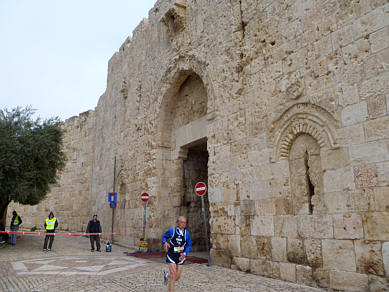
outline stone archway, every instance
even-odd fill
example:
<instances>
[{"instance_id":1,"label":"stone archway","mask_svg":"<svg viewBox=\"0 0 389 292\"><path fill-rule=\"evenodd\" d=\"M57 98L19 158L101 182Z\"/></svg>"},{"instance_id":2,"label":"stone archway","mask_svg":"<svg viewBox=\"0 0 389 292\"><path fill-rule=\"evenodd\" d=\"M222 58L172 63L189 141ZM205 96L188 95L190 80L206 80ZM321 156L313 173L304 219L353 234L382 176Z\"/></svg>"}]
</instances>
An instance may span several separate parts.
<instances>
[{"instance_id":1,"label":"stone archway","mask_svg":"<svg viewBox=\"0 0 389 292\"><path fill-rule=\"evenodd\" d=\"M158 162L160 189L160 209L162 214L161 218L167 218L161 224L162 228L170 227L174 223L177 216L182 215L186 216L188 220L188 228L192 234L193 250L204 250L204 236L201 215L200 199L195 195L193 190L195 181L199 180L208 181L208 153L207 148L208 108L208 92L201 76L191 69L179 70L175 75L175 81L167 91L161 104L159 131L159 146L160 158ZM206 197L206 204L209 224L209 208L208 197Z\"/></svg>"}]
</instances>

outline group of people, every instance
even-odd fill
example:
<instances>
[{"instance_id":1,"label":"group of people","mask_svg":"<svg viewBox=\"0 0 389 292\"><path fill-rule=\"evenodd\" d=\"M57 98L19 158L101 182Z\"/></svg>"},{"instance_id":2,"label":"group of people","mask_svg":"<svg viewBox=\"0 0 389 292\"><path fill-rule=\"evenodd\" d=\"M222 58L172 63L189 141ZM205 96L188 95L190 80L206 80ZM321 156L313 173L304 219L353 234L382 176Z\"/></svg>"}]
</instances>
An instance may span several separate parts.
<instances>
[{"instance_id":1,"label":"group of people","mask_svg":"<svg viewBox=\"0 0 389 292\"><path fill-rule=\"evenodd\" d=\"M55 231L58 226L58 221L53 212L51 211L47 217L44 222L44 226L46 235L44 241L43 250L44 252L51 251L53 245L54 239ZM102 229L99 220L97 220L97 214L93 215L93 219L89 221L86 232L87 233L101 233ZM11 213L13 214L10 225L10 232L19 232L19 227L22 223L22 219L20 215L19 216L15 210ZM90 235L91 251L94 251L94 243L96 243L96 250L100 253L100 237L98 234ZM15 245L16 243L17 233L11 233L10 239L10 245ZM8 234L4 233L1 233L1 242L7 242L9 238ZM5 231L5 228L1 227L1 231Z\"/></svg>"},{"instance_id":2,"label":"group of people","mask_svg":"<svg viewBox=\"0 0 389 292\"><path fill-rule=\"evenodd\" d=\"M166 259L166 263L168 263L169 271L163 270L163 275L164 283L168 285L169 292L174 291L175 282L180 279L186 259L191 248L191 240L189 231L186 228L186 217L181 216L177 219L175 228L171 228L164 233L162 237L161 243L164 250L167 254ZM44 225L46 232L43 249L44 252L51 251L54 240L55 231L58 226L58 220L51 211L45 220ZM87 225L86 233L93 233L90 236L91 249L92 253L95 249L94 246L96 242L96 251L100 252L100 237L97 233L102 233L102 229L96 213ZM14 210L13 214L10 227L11 231L18 231L19 227L22 223L22 219ZM11 245L16 245L16 234L11 234Z\"/></svg>"}]
</instances>

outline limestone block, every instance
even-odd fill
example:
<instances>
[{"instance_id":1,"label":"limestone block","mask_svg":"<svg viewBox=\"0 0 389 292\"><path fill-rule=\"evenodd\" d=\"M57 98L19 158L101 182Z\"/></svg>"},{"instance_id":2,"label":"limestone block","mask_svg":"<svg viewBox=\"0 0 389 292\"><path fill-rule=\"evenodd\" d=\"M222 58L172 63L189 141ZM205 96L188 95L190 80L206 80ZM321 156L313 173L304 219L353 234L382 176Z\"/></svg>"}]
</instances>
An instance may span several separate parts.
<instances>
[{"instance_id":1,"label":"limestone block","mask_svg":"<svg viewBox=\"0 0 389 292\"><path fill-rule=\"evenodd\" d=\"M276 198L275 201L275 214L278 215L284 215L293 214L293 206L292 199L290 198Z\"/></svg>"},{"instance_id":2,"label":"limestone block","mask_svg":"<svg viewBox=\"0 0 389 292\"><path fill-rule=\"evenodd\" d=\"M321 151L320 155L321 159L321 165L323 170L330 170L335 169L342 168L346 167L349 163L349 159L348 150L345 148L336 148L338 149L334 149Z\"/></svg>"},{"instance_id":3,"label":"limestone block","mask_svg":"<svg viewBox=\"0 0 389 292\"><path fill-rule=\"evenodd\" d=\"M270 164L273 178L276 179L282 179L286 177L289 177L289 164L287 160L280 160L280 161L273 163Z\"/></svg>"},{"instance_id":4,"label":"limestone block","mask_svg":"<svg viewBox=\"0 0 389 292\"><path fill-rule=\"evenodd\" d=\"M364 142L365 142L364 132L363 125L361 124L357 124L352 126L347 127L343 127L339 129L337 129L337 132L340 146L341 145L347 145L360 144Z\"/></svg>"},{"instance_id":5,"label":"limestone block","mask_svg":"<svg viewBox=\"0 0 389 292\"><path fill-rule=\"evenodd\" d=\"M349 126L362 122L366 120L368 116L367 105L367 103L363 101L357 104L350 105L345 107L342 111L341 116L342 124L345 126Z\"/></svg>"},{"instance_id":6,"label":"limestone block","mask_svg":"<svg viewBox=\"0 0 389 292\"><path fill-rule=\"evenodd\" d=\"M372 119L380 117L386 115L387 111L386 110L386 96L384 95L378 94L380 95L374 95L369 97L367 101L369 117Z\"/></svg>"},{"instance_id":7,"label":"limestone block","mask_svg":"<svg viewBox=\"0 0 389 292\"><path fill-rule=\"evenodd\" d=\"M335 269L337 270L355 272L356 270L355 257L354 246L352 240L335 240L327 239L322 241L323 259L323 267L329 269Z\"/></svg>"},{"instance_id":8,"label":"limestone block","mask_svg":"<svg viewBox=\"0 0 389 292\"><path fill-rule=\"evenodd\" d=\"M389 274L389 242L384 242L382 246L382 254L384 267L385 271L385 274L388 278Z\"/></svg>"},{"instance_id":9,"label":"limestone block","mask_svg":"<svg viewBox=\"0 0 389 292\"><path fill-rule=\"evenodd\" d=\"M275 215L276 211L275 210L275 203L274 199L271 198L271 199L258 200L253 204L255 209L255 214L258 215L262 216L265 215Z\"/></svg>"},{"instance_id":10,"label":"limestone block","mask_svg":"<svg viewBox=\"0 0 389 292\"><path fill-rule=\"evenodd\" d=\"M333 221L331 216L327 215L302 215L298 217L298 235L303 238L333 238Z\"/></svg>"},{"instance_id":11,"label":"limestone block","mask_svg":"<svg viewBox=\"0 0 389 292\"><path fill-rule=\"evenodd\" d=\"M378 176L377 172L377 168L375 164L370 164L372 165L362 165L354 166L353 171L354 169L354 172L356 187L359 188L373 187L377 185L377 176Z\"/></svg>"},{"instance_id":12,"label":"limestone block","mask_svg":"<svg viewBox=\"0 0 389 292\"><path fill-rule=\"evenodd\" d=\"M280 263L280 278L287 281L296 282L296 269L295 264L287 263Z\"/></svg>"},{"instance_id":13,"label":"limestone block","mask_svg":"<svg viewBox=\"0 0 389 292\"><path fill-rule=\"evenodd\" d=\"M251 221L251 235L268 236L274 236L274 227L273 216L252 216Z\"/></svg>"},{"instance_id":14,"label":"limestone block","mask_svg":"<svg viewBox=\"0 0 389 292\"><path fill-rule=\"evenodd\" d=\"M316 284L314 280L313 281L312 268L308 266L298 265L296 265L296 281L297 283L309 286L317 286L314 284Z\"/></svg>"},{"instance_id":15,"label":"limestone block","mask_svg":"<svg viewBox=\"0 0 389 292\"><path fill-rule=\"evenodd\" d=\"M334 289L336 289L348 291L368 291L368 276L366 275L356 273L339 271L330 271L330 287Z\"/></svg>"},{"instance_id":16,"label":"limestone block","mask_svg":"<svg viewBox=\"0 0 389 292\"><path fill-rule=\"evenodd\" d=\"M357 145L351 145L349 149L350 159L351 162L363 164L370 163L380 162L382 161L389 160L389 150L386 143L380 142L368 142L370 143L365 143Z\"/></svg>"},{"instance_id":17,"label":"limestone block","mask_svg":"<svg viewBox=\"0 0 389 292\"><path fill-rule=\"evenodd\" d=\"M362 219L361 215L353 213L346 214L333 215L334 231L334 237L337 239L352 239L363 238L363 232Z\"/></svg>"},{"instance_id":18,"label":"limestone block","mask_svg":"<svg viewBox=\"0 0 389 292\"><path fill-rule=\"evenodd\" d=\"M377 172L378 186L389 186L389 162L384 162L380 163L377 163Z\"/></svg>"},{"instance_id":19,"label":"limestone block","mask_svg":"<svg viewBox=\"0 0 389 292\"><path fill-rule=\"evenodd\" d=\"M242 236L240 240L240 254L242 257L249 258L256 258L258 254L257 249L257 242L255 237L253 236Z\"/></svg>"},{"instance_id":20,"label":"limestone block","mask_svg":"<svg viewBox=\"0 0 389 292\"><path fill-rule=\"evenodd\" d=\"M233 262L238 268L238 269L244 272L246 272L250 270L250 259L246 258L236 257L233 258Z\"/></svg>"},{"instance_id":21,"label":"limestone block","mask_svg":"<svg viewBox=\"0 0 389 292\"><path fill-rule=\"evenodd\" d=\"M321 267L322 267L323 263L322 256L322 251L321 240L317 239L305 239L304 242L305 251L309 266L316 268Z\"/></svg>"},{"instance_id":22,"label":"limestone block","mask_svg":"<svg viewBox=\"0 0 389 292\"><path fill-rule=\"evenodd\" d=\"M254 167L252 172L256 179L256 180L261 181L266 181L271 179L272 177L271 169L269 164L264 164L266 165L262 165L255 167ZM267 189L267 184L266 187Z\"/></svg>"},{"instance_id":23,"label":"limestone block","mask_svg":"<svg viewBox=\"0 0 389 292\"><path fill-rule=\"evenodd\" d=\"M280 267L279 263L269 261L262 259L255 259L257 260L252 259L251 261L250 259L250 271L255 274L265 276L267 277L278 278L280 277Z\"/></svg>"},{"instance_id":24,"label":"limestone block","mask_svg":"<svg viewBox=\"0 0 389 292\"><path fill-rule=\"evenodd\" d=\"M364 126L365 131L366 141L372 141L384 139L388 139L389 137L389 117L385 117L380 119L371 120L365 123Z\"/></svg>"},{"instance_id":25,"label":"limestone block","mask_svg":"<svg viewBox=\"0 0 389 292\"><path fill-rule=\"evenodd\" d=\"M384 211L389 212L389 187L382 187L378 188L375 188L375 194L376 210L379 211Z\"/></svg>"},{"instance_id":26,"label":"limestone block","mask_svg":"<svg viewBox=\"0 0 389 292\"><path fill-rule=\"evenodd\" d=\"M338 213L360 211L374 211L375 207L374 196L372 189L359 189L353 191L337 192L324 194L323 199L328 210L328 214L334 213Z\"/></svg>"},{"instance_id":27,"label":"limestone block","mask_svg":"<svg viewBox=\"0 0 389 292\"><path fill-rule=\"evenodd\" d=\"M316 283L319 287L326 288L328 288L330 284L329 271L327 270L318 268L313 271L313 278Z\"/></svg>"},{"instance_id":28,"label":"limestone block","mask_svg":"<svg viewBox=\"0 0 389 292\"><path fill-rule=\"evenodd\" d=\"M258 257L267 259L271 259L272 255L271 237L267 237L259 236L256 240L257 249Z\"/></svg>"},{"instance_id":29,"label":"limestone block","mask_svg":"<svg viewBox=\"0 0 389 292\"><path fill-rule=\"evenodd\" d=\"M264 149L260 151L252 151L248 152L248 159L250 163L252 166L256 166L264 164L269 163L269 159L270 157L268 149Z\"/></svg>"},{"instance_id":30,"label":"limestone block","mask_svg":"<svg viewBox=\"0 0 389 292\"><path fill-rule=\"evenodd\" d=\"M241 215L245 216L250 215L254 215L256 214L255 201L247 200L245 200L240 202L240 211Z\"/></svg>"},{"instance_id":31,"label":"limestone block","mask_svg":"<svg viewBox=\"0 0 389 292\"><path fill-rule=\"evenodd\" d=\"M345 168L341 168L334 170L329 170L324 173L323 178L324 188L324 192L333 192L347 190L351 190L355 188L353 171L351 167L343 167Z\"/></svg>"},{"instance_id":32,"label":"limestone block","mask_svg":"<svg viewBox=\"0 0 389 292\"><path fill-rule=\"evenodd\" d=\"M386 14L385 6L381 6L383 7L378 8L363 16L353 23L352 27L353 33L353 39L357 39L380 29L388 25L389 21Z\"/></svg>"},{"instance_id":33,"label":"limestone block","mask_svg":"<svg viewBox=\"0 0 389 292\"><path fill-rule=\"evenodd\" d=\"M288 239L287 246L287 257L288 261L294 263L303 265L307 265L308 264L305 252L304 251L304 245L302 240L300 239Z\"/></svg>"},{"instance_id":34,"label":"limestone block","mask_svg":"<svg viewBox=\"0 0 389 292\"><path fill-rule=\"evenodd\" d=\"M386 278L372 275L369 275L369 292L385 292L389 291L389 279L387 276Z\"/></svg>"},{"instance_id":35,"label":"limestone block","mask_svg":"<svg viewBox=\"0 0 389 292\"><path fill-rule=\"evenodd\" d=\"M366 58L370 53L370 44L368 40L366 39L360 39L344 47L342 50L343 55L346 63L361 62L366 59Z\"/></svg>"},{"instance_id":36,"label":"limestone block","mask_svg":"<svg viewBox=\"0 0 389 292\"><path fill-rule=\"evenodd\" d=\"M338 49L343 47L352 42L352 34L351 27L350 25L346 25L335 31L331 33L332 38L334 47L334 49Z\"/></svg>"},{"instance_id":37,"label":"limestone block","mask_svg":"<svg viewBox=\"0 0 389 292\"><path fill-rule=\"evenodd\" d=\"M288 215L286 216L275 216L274 218L275 232L275 236L279 236L291 238L297 238L297 217L295 216Z\"/></svg>"},{"instance_id":38,"label":"limestone block","mask_svg":"<svg viewBox=\"0 0 389 292\"><path fill-rule=\"evenodd\" d=\"M213 264L228 268L230 268L232 260L231 261L231 257L228 252L229 251L223 250L221 250L212 248L210 252L210 254L211 260Z\"/></svg>"},{"instance_id":39,"label":"limestone block","mask_svg":"<svg viewBox=\"0 0 389 292\"><path fill-rule=\"evenodd\" d=\"M272 254L272 259L273 261L284 262L287 260L286 251L286 238L278 237L273 237L271 238Z\"/></svg>"},{"instance_id":40,"label":"limestone block","mask_svg":"<svg viewBox=\"0 0 389 292\"><path fill-rule=\"evenodd\" d=\"M258 181L251 184L250 185L250 199L253 200L265 199L270 197L270 195L268 187L268 183L265 181Z\"/></svg>"},{"instance_id":41,"label":"limestone block","mask_svg":"<svg viewBox=\"0 0 389 292\"><path fill-rule=\"evenodd\" d=\"M240 245L241 240L240 239L240 235L228 235L227 238L228 244L228 248L231 253L232 256L236 257L240 256L240 251L241 243Z\"/></svg>"},{"instance_id":42,"label":"limestone block","mask_svg":"<svg viewBox=\"0 0 389 292\"><path fill-rule=\"evenodd\" d=\"M367 212L369 213L364 213L362 216L364 229L365 233L365 239L370 240L389 240L389 213L385 212L377 212L375 213L371 212Z\"/></svg>"},{"instance_id":43,"label":"limestone block","mask_svg":"<svg viewBox=\"0 0 389 292\"><path fill-rule=\"evenodd\" d=\"M358 102L359 102L359 97L356 85L343 85L342 88L342 92L340 96L339 97L339 104L344 107L345 106L355 104Z\"/></svg>"},{"instance_id":44,"label":"limestone block","mask_svg":"<svg viewBox=\"0 0 389 292\"><path fill-rule=\"evenodd\" d=\"M208 194L209 202L212 203L222 202L223 200L223 188L221 187L213 187L208 189Z\"/></svg>"},{"instance_id":45,"label":"limestone block","mask_svg":"<svg viewBox=\"0 0 389 292\"><path fill-rule=\"evenodd\" d=\"M381 245L381 241L375 241L357 240L355 242L355 246L357 271L358 273L367 274L384 275L384 268L382 258Z\"/></svg>"}]
</instances>

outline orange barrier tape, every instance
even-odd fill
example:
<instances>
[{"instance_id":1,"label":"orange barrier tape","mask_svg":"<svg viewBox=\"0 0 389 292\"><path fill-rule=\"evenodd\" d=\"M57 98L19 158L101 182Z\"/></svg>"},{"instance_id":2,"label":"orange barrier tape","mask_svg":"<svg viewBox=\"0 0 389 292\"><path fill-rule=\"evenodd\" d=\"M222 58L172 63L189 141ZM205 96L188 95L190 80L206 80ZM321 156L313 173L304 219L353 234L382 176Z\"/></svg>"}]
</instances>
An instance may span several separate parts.
<instances>
[{"instance_id":1,"label":"orange barrier tape","mask_svg":"<svg viewBox=\"0 0 389 292\"><path fill-rule=\"evenodd\" d=\"M11 231L0 231L0 233L16 234L29 235L72 235L76 236L89 235L109 235L132 234L130 233L123 232L105 233L65 233L57 232L59 233L37 232L29 232L17 231L19 232Z\"/></svg>"}]
</instances>

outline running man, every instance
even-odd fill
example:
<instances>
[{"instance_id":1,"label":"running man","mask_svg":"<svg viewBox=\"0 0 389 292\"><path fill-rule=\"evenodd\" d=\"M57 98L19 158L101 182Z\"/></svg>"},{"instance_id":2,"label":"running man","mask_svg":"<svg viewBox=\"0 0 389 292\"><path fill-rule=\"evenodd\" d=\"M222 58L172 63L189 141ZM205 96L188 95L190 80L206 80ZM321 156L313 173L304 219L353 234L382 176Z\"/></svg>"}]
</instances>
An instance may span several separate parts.
<instances>
[{"instance_id":1,"label":"running man","mask_svg":"<svg viewBox=\"0 0 389 292\"><path fill-rule=\"evenodd\" d=\"M162 243L164 250L167 254L166 262L168 263L169 267L169 274L167 271L163 271L164 275L164 281L166 285L168 281L168 276L170 279L168 289L169 292L173 292L174 288L175 282L179 280L183 269L183 265L189 252L191 248L191 241L189 231L185 230L186 224L186 217L181 216L177 219L175 228L170 228L162 237Z\"/></svg>"}]
</instances>

